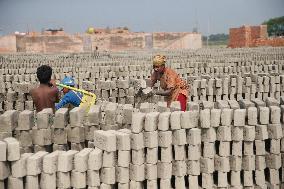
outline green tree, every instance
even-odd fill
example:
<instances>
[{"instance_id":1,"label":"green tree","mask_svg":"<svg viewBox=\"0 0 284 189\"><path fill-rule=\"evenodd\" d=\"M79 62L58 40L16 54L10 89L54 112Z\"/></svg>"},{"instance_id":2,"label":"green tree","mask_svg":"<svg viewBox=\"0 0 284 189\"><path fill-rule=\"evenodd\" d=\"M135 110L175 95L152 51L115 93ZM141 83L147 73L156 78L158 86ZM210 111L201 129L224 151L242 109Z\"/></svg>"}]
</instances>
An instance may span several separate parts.
<instances>
[{"instance_id":1,"label":"green tree","mask_svg":"<svg viewBox=\"0 0 284 189\"><path fill-rule=\"evenodd\" d=\"M272 18L267 21L263 21L265 22L261 23L267 25L268 35L271 36L284 36L284 16L280 17L278 17Z\"/></svg>"}]
</instances>

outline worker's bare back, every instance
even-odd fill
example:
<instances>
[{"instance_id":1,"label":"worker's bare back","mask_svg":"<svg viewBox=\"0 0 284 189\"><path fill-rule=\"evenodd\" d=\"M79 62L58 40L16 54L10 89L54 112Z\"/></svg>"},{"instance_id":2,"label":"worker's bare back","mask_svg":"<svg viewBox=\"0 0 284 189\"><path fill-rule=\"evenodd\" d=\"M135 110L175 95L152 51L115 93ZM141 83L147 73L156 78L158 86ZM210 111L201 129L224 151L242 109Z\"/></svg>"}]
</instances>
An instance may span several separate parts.
<instances>
[{"instance_id":1,"label":"worker's bare back","mask_svg":"<svg viewBox=\"0 0 284 189\"><path fill-rule=\"evenodd\" d=\"M48 85L41 84L36 88L32 89L30 92L31 95L36 108L37 113L45 108L52 108L54 112L55 108L55 102L57 102L59 98L59 92L57 88L48 86Z\"/></svg>"}]
</instances>

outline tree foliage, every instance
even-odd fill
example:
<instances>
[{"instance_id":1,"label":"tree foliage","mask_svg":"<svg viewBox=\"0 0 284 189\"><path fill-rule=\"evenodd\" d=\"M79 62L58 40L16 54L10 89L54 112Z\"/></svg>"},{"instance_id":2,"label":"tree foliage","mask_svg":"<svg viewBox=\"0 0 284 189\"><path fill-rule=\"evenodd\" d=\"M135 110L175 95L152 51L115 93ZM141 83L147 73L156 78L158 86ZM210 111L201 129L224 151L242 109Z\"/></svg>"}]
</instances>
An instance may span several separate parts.
<instances>
[{"instance_id":1,"label":"tree foliage","mask_svg":"<svg viewBox=\"0 0 284 189\"><path fill-rule=\"evenodd\" d=\"M263 21L265 22L261 23L267 25L268 35L271 36L284 36L284 16L280 17L278 17L272 18L267 21Z\"/></svg>"}]
</instances>

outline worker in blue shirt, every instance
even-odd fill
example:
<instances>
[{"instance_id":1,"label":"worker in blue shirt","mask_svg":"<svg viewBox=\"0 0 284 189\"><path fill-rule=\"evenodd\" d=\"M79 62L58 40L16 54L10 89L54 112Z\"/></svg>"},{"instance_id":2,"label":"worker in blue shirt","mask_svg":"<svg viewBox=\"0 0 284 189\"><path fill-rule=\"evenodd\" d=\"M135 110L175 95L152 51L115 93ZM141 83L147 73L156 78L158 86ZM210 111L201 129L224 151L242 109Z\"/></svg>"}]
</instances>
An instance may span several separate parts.
<instances>
[{"instance_id":1,"label":"worker in blue shirt","mask_svg":"<svg viewBox=\"0 0 284 189\"><path fill-rule=\"evenodd\" d=\"M64 94L63 99L62 97L58 104L55 105L56 110L63 107L67 104L71 104L76 107L78 107L80 105L83 94L79 92L74 91L66 88L63 88L62 90ZM71 77L65 77L61 82L61 84L66 85L72 87L76 86L75 85L75 82L73 78Z\"/></svg>"}]
</instances>

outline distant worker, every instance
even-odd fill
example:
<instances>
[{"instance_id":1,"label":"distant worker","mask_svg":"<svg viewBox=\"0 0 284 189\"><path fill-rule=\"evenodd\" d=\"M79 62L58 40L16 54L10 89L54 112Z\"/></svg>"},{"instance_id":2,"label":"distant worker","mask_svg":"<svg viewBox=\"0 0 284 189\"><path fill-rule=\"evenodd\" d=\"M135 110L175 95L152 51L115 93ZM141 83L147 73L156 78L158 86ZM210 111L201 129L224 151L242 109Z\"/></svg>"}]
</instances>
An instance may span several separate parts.
<instances>
[{"instance_id":1,"label":"distant worker","mask_svg":"<svg viewBox=\"0 0 284 189\"><path fill-rule=\"evenodd\" d=\"M63 90L64 95L63 97L57 105L56 103L56 110L57 110L63 107L67 104L70 104L76 107L80 107L79 106L83 97L83 94L79 92L63 87L62 92ZM71 77L66 77L59 83L70 87L74 87L75 86L75 82L73 78Z\"/></svg>"},{"instance_id":2,"label":"distant worker","mask_svg":"<svg viewBox=\"0 0 284 189\"><path fill-rule=\"evenodd\" d=\"M50 66L46 65L41 65L43 66L38 67L36 72L38 80L39 80L40 84L38 87L31 90L30 91L35 107L37 112L39 112L46 108L52 108L54 112L55 110L55 104L59 99L59 91L55 84L54 80L51 80L52 73L52 69Z\"/></svg>"},{"instance_id":3,"label":"distant worker","mask_svg":"<svg viewBox=\"0 0 284 189\"><path fill-rule=\"evenodd\" d=\"M173 70L165 66L166 61L166 57L162 55L157 55L153 57L153 69L154 71L151 76L151 87L153 87L155 83L159 80L160 82L160 87L163 89L158 91L153 91L153 94L164 96L166 97L167 103L168 108L172 102L175 101L179 101L181 106L181 111L186 111L188 95L189 91L189 87L184 80L182 80L178 74Z\"/></svg>"}]
</instances>

